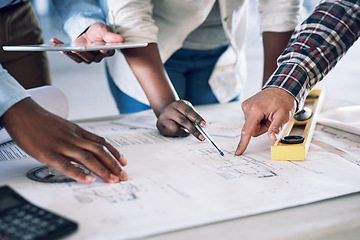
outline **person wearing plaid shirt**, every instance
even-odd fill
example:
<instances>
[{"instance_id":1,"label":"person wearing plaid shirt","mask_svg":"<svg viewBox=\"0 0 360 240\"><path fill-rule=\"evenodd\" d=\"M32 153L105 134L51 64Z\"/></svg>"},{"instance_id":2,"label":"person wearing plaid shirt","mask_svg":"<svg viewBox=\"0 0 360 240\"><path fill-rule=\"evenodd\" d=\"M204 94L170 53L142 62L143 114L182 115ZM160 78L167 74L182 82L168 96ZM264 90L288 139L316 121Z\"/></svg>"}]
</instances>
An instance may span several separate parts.
<instances>
[{"instance_id":1,"label":"person wearing plaid shirt","mask_svg":"<svg viewBox=\"0 0 360 240\"><path fill-rule=\"evenodd\" d=\"M312 14L300 25L296 28L286 49L278 59L278 67L264 86L262 91L256 94L242 103L242 107L246 121L242 129L240 142L235 153L237 156L244 152L252 136L258 136L266 132L271 140L275 141L279 132L284 124L289 121L296 111L302 108L306 97L310 91L336 64L359 37L360 31L360 1L354 0L326 0L320 2Z\"/></svg>"}]
</instances>

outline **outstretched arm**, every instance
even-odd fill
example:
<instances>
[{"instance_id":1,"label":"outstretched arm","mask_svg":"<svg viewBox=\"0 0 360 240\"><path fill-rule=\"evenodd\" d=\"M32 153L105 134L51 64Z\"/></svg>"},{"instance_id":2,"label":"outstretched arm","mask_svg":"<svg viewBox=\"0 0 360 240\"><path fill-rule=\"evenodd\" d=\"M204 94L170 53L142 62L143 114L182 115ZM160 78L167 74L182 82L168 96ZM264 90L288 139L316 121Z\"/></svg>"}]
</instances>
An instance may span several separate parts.
<instances>
[{"instance_id":1,"label":"outstretched arm","mask_svg":"<svg viewBox=\"0 0 360 240\"><path fill-rule=\"evenodd\" d=\"M194 122L205 127L206 122L194 109L188 102L179 100L177 95L168 77L161 60L157 46L155 43L150 43L147 47L136 49L126 49L122 50L127 61L134 74L138 80L146 95L149 100L151 106L158 118L157 126L161 134L168 136L185 136L189 134L183 129L186 129L201 141L205 139L195 127Z\"/></svg>"},{"instance_id":2,"label":"outstretched arm","mask_svg":"<svg viewBox=\"0 0 360 240\"><path fill-rule=\"evenodd\" d=\"M126 165L126 159L109 143L103 138L89 132L72 123L53 114L45 110L30 98L25 98L14 105L5 112L0 119L6 129L16 144L31 156L43 163L60 171L79 182L90 183L96 179L92 176L86 174L75 167L72 162L79 163L83 165L106 182L113 183L129 179L126 173L121 167Z\"/></svg>"},{"instance_id":3,"label":"outstretched arm","mask_svg":"<svg viewBox=\"0 0 360 240\"><path fill-rule=\"evenodd\" d=\"M169 80L160 56L157 44L157 28L152 17L152 0L140 0L128 1L108 0L109 14L110 23L113 28L114 32L124 35L127 40L133 42L147 42L151 43L145 48L131 49L123 49L122 51L130 67L145 93L153 110L158 118L157 126L161 134L168 136L186 136L190 132L201 141L205 139L194 126L195 122L203 127L206 123L205 121L194 109L189 102L178 100L178 97Z\"/></svg>"},{"instance_id":4,"label":"outstretched arm","mask_svg":"<svg viewBox=\"0 0 360 240\"><path fill-rule=\"evenodd\" d=\"M279 66L266 84L263 90L242 103L242 105L246 121L243 127L240 142L235 153L238 155L242 154L245 150L250 140L251 136L257 136L267 131L270 139L275 140L276 136L280 131L284 124L293 116L295 111L302 108L305 99L308 93L336 64L339 60L359 37L360 33L360 5L357 1L347 0L337 0L339 1L324 2L318 6L315 10L301 25L297 27L290 41L288 46L279 59Z\"/></svg>"}]
</instances>

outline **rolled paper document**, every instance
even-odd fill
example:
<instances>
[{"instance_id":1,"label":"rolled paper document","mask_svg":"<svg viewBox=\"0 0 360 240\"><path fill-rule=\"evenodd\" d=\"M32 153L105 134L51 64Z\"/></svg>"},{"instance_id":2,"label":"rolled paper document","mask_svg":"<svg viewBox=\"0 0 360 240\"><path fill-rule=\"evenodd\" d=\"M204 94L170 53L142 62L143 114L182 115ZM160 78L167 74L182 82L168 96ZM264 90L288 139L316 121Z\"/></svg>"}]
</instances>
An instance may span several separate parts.
<instances>
[{"instance_id":1,"label":"rolled paper document","mask_svg":"<svg viewBox=\"0 0 360 240\"><path fill-rule=\"evenodd\" d=\"M63 92L59 89L53 86L44 86L27 90L33 100L37 102L41 106L45 109L52 113L64 118L67 118L69 113L69 104L67 99ZM11 141L11 137L4 128L0 132L0 145L6 142Z\"/></svg>"}]
</instances>

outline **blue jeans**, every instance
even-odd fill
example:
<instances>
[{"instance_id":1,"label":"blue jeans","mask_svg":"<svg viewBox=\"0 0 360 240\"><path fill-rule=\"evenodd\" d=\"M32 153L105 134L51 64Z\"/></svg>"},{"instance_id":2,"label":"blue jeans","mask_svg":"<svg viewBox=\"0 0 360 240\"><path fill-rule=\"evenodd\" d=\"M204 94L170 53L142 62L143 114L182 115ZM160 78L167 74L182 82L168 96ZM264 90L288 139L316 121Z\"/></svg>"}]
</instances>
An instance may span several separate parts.
<instances>
[{"instance_id":1,"label":"blue jeans","mask_svg":"<svg viewBox=\"0 0 360 240\"><path fill-rule=\"evenodd\" d=\"M188 100L194 105L200 105L214 103L218 103L218 102L210 87L208 82L217 61L222 54L227 48L226 46L210 50L201 50L181 49L177 51L168 59L164 65L171 81L175 88L180 98Z\"/></svg>"},{"instance_id":2,"label":"blue jeans","mask_svg":"<svg viewBox=\"0 0 360 240\"><path fill-rule=\"evenodd\" d=\"M222 54L227 49L227 45L216 49L208 50L200 50L180 49L173 54L166 62L164 65L171 81L180 98L190 101L194 105L200 105L220 102L216 98L211 89L208 82L217 61ZM106 70L107 76L109 83L110 89L115 100L120 113L126 113L142 111L150 108L150 107L130 97L120 90L114 83L107 69Z\"/></svg>"},{"instance_id":3,"label":"blue jeans","mask_svg":"<svg viewBox=\"0 0 360 240\"><path fill-rule=\"evenodd\" d=\"M131 97L119 89L119 88L115 83L109 71L107 64L105 64L105 66L106 74L110 90L115 101L117 107L120 113L132 113L150 109L150 106L147 105Z\"/></svg>"}]
</instances>

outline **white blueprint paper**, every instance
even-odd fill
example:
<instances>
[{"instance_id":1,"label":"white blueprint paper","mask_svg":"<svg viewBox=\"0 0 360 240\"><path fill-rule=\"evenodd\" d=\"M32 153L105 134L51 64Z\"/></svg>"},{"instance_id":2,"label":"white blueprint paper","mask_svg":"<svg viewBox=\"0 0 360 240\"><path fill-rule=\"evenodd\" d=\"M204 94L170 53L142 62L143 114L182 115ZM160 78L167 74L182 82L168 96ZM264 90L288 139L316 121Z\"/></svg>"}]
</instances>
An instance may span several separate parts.
<instances>
[{"instance_id":1,"label":"white blueprint paper","mask_svg":"<svg viewBox=\"0 0 360 240\"><path fill-rule=\"evenodd\" d=\"M341 130L360 135L360 118L359 120L360 112L360 105L352 105L354 106L349 106L333 108L328 110L324 112L322 112L318 121L319 124L335 128Z\"/></svg>"},{"instance_id":2,"label":"white blueprint paper","mask_svg":"<svg viewBox=\"0 0 360 240\"><path fill-rule=\"evenodd\" d=\"M330 146L328 140L334 135L325 129L317 128L314 137L317 144L311 144L306 161L293 162L287 161L272 161L270 157L270 142L266 135L253 139L243 156L234 156L243 120L239 103L233 103L224 105L198 108L199 113L208 121L207 131L224 151L225 156L221 157L209 142L200 142L191 136L184 138L164 138L155 129L141 128L141 121L137 127L122 125L115 121L82 124L83 127L108 138L127 157L128 165L125 169L130 177L129 181L116 184L106 184L99 180L89 185L79 183L57 184L47 184L34 182L25 177L26 171L41 164L29 158L0 161L0 183L10 185L32 202L79 222L79 230L67 239L121 239L138 238L219 221L241 217L296 206L355 192L360 191L360 166L347 158L341 151L328 151L324 149ZM334 145L346 144L350 135L342 136L332 140ZM353 147L359 147L360 136L352 136ZM152 112L148 111L149 116L153 116ZM354 152L355 158L360 156ZM126 115L121 121L126 121Z\"/></svg>"}]
</instances>

